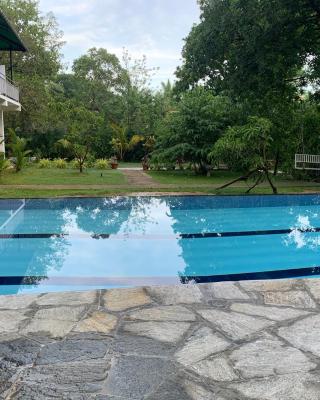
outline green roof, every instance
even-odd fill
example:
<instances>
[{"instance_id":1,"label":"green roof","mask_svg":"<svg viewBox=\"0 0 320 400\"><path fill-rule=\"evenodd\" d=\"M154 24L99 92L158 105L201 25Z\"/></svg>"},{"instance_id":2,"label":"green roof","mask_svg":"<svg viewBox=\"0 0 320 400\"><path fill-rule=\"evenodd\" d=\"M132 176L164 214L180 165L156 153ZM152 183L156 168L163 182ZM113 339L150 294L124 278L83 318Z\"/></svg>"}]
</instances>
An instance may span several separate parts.
<instances>
[{"instance_id":1,"label":"green roof","mask_svg":"<svg viewBox=\"0 0 320 400\"><path fill-rule=\"evenodd\" d=\"M0 51L11 51L9 50L16 51L23 51L23 52L27 51L27 49L23 43L19 36L11 24L2 12L0 10Z\"/></svg>"}]
</instances>

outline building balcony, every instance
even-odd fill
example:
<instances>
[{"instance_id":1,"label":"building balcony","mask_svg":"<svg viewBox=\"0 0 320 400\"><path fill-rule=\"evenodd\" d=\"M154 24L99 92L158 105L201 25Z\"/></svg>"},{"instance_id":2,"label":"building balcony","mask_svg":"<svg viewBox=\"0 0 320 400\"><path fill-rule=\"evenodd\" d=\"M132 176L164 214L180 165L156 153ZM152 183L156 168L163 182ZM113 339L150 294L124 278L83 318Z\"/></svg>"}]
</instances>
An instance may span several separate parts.
<instances>
[{"instance_id":1,"label":"building balcony","mask_svg":"<svg viewBox=\"0 0 320 400\"><path fill-rule=\"evenodd\" d=\"M5 96L19 103L19 88L12 84L9 79L4 76L3 74L0 74L0 95Z\"/></svg>"}]
</instances>

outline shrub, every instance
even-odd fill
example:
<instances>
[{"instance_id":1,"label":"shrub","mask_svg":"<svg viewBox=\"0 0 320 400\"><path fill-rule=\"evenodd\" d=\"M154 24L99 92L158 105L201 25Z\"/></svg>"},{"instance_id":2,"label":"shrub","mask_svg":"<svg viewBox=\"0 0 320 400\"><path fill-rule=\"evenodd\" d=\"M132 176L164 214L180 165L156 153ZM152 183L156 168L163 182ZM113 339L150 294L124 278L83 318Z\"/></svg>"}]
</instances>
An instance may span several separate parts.
<instances>
[{"instance_id":1,"label":"shrub","mask_svg":"<svg viewBox=\"0 0 320 400\"><path fill-rule=\"evenodd\" d=\"M110 167L109 162L107 159L99 159L97 160L96 160L95 164L95 168L103 170L108 169Z\"/></svg>"},{"instance_id":2,"label":"shrub","mask_svg":"<svg viewBox=\"0 0 320 400\"><path fill-rule=\"evenodd\" d=\"M67 168L67 163L65 159L60 158L53 160L53 164L56 168L63 169Z\"/></svg>"},{"instance_id":3,"label":"shrub","mask_svg":"<svg viewBox=\"0 0 320 400\"><path fill-rule=\"evenodd\" d=\"M51 161L48 159L40 159L38 164L38 168L44 169L46 168L50 168L51 166Z\"/></svg>"}]
</instances>

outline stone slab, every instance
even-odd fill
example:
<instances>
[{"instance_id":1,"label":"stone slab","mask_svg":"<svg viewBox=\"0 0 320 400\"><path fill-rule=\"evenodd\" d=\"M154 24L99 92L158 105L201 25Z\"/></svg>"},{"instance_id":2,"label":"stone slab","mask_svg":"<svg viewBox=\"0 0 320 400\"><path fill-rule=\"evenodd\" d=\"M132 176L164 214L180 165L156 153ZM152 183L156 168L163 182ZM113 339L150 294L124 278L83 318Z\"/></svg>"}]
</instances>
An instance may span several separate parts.
<instances>
[{"instance_id":1,"label":"stone slab","mask_svg":"<svg viewBox=\"0 0 320 400\"><path fill-rule=\"evenodd\" d=\"M251 380L247 382L232 384L232 387L243 395L255 400L319 400L320 386L320 381L319 376L315 376L307 373L305 374L293 374L284 375L279 377L263 378L256 380Z\"/></svg>"},{"instance_id":2,"label":"stone slab","mask_svg":"<svg viewBox=\"0 0 320 400\"><path fill-rule=\"evenodd\" d=\"M136 335L144 336L163 342L174 343L180 340L190 327L190 323L180 322L139 322L133 323L127 323L123 328L124 331L129 332Z\"/></svg>"},{"instance_id":3,"label":"stone slab","mask_svg":"<svg viewBox=\"0 0 320 400\"><path fill-rule=\"evenodd\" d=\"M75 332L95 332L105 334L109 334L116 328L118 318L116 316L100 311L94 311L91 315L84 319L79 322L74 329Z\"/></svg>"},{"instance_id":4,"label":"stone slab","mask_svg":"<svg viewBox=\"0 0 320 400\"><path fill-rule=\"evenodd\" d=\"M198 311L201 316L223 331L227 335L234 340L240 340L248 337L274 324L274 322L266 319L253 317L238 313L232 312L228 312L212 309L206 309L204 310L200 310Z\"/></svg>"},{"instance_id":5,"label":"stone slab","mask_svg":"<svg viewBox=\"0 0 320 400\"><path fill-rule=\"evenodd\" d=\"M151 297L155 298L159 303L165 305L188 304L196 304L202 302L202 294L198 286L194 285L186 285L182 286L160 286L150 287L146 288Z\"/></svg>"},{"instance_id":6,"label":"stone slab","mask_svg":"<svg viewBox=\"0 0 320 400\"><path fill-rule=\"evenodd\" d=\"M27 319L25 315L24 311L12 310L1 310L0 313L0 334L5 334L18 332L19 328Z\"/></svg>"},{"instance_id":7,"label":"stone slab","mask_svg":"<svg viewBox=\"0 0 320 400\"><path fill-rule=\"evenodd\" d=\"M103 294L103 300L105 307L109 310L115 312L124 311L128 309L142 306L150 304L152 301L143 288L135 288L131 289L115 289L109 290Z\"/></svg>"},{"instance_id":8,"label":"stone slab","mask_svg":"<svg viewBox=\"0 0 320 400\"><path fill-rule=\"evenodd\" d=\"M308 317L297 322L289 326L280 328L278 334L289 342L294 346L305 351L309 351L319 357L320 357L320 316L318 313L317 315Z\"/></svg>"},{"instance_id":9,"label":"stone slab","mask_svg":"<svg viewBox=\"0 0 320 400\"><path fill-rule=\"evenodd\" d=\"M306 372L316 368L317 364L311 362L307 356L297 349L286 345L276 338L270 335L264 335L266 336L253 342L243 345L238 349L232 352L230 358L233 363L236 370L239 371L242 377L247 378L264 377L274 375L280 375L301 372Z\"/></svg>"},{"instance_id":10,"label":"stone slab","mask_svg":"<svg viewBox=\"0 0 320 400\"><path fill-rule=\"evenodd\" d=\"M0 296L0 309L8 309L15 310L19 309L28 308L38 297L38 295L8 295L6 296Z\"/></svg>"},{"instance_id":11,"label":"stone slab","mask_svg":"<svg viewBox=\"0 0 320 400\"><path fill-rule=\"evenodd\" d=\"M283 308L268 306L263 306L245 303L235 303L231 305L231 310L236 312L240 312L249 315L258 316L270 319L276 321L284 321L292 319L297 318L304 315L309 315L310 313L306 311L290 308Z\"/></svg>"},{"instance_id":12,"label":"stone slab","mask_svg":"<svg viewBox=\"0 0 320 400\"><path fill-rule=\"evenodd\" d=\"M170 376L174 370L173 364L167 360L159 358L147 358L132 356L126 356L114 360L106 382L105 390L107 394L124 398L135 400L140 400L155 391L165 378Z\"/></svg>"},{"instance_id":13,"label":"stone slab","mask_svg":"<svg viewBox=\"0 0 320 400\"><path fill-rule=\"evenodd\" d=\"M226 358L222 357L216 357L218 358L213 358L201 361L195 364L192 368L192 370L202 377L204 377L220 382L224 382L233 381L239 379L239 376L235 372L231 365L229 363Z\"/></svg>"},{"instance_id":14,"label":"stone slab","mask_svg":"<svg viewBox=\"0 0 320 400\"><path fill-rule=\"evenodd\" d=\"M86 304L91 304L96 301L98 296L98 292L94 291L90 291L86 292L63 292L58 294L56 293L48 293L38 297L36 300L36 303L41 306L59 306L61 305L74 306Z\"/></svg>"},{"instance_id":15,"label":"stone slab","mask_svg":"<svg viewBox=\"0 0 320 400\"><path fill-rule=\"evenodd\" d=\"M206 298L218 299L235 300L246 300L250 299L249 295L244 292L244 290L240 290L234 283L230 282L223 282L219 283L214 284L216 285L206 284L201 286L201 290L205 295Z\"/></svg>"},{"instance_id":16,"label":"stone slab","mask_svg":"<svg viewBox=\"0 0 320 400\"><path fill-rule=\"evenodd\" d=\"M147 308L133 312L129 314L129 319L132 320L158 321L167 321L188 322L192 322L196 320L196 317L194 313L190 311L186 308L182 306L162 306L158 307Z\"/></svg>"},{"instance_id":17,"label":"stone slab","mask_svg":"<svg viewBox=\"0 0 320 400\"><path fill-rule=\"evenodd\" d=\"M308 308L312 309L316 307L316 304L306 291L298 291L292 290L294 291L280 292L267 292L263 293L264 299L264 303L268 305L287 306L295 307L300 308Z\"/></svg>"},{"instance_id":18,"label":"stone slab","mask_svg":"<svg viewBox=\"0 0 320 400\"><path fill-rule=\"evenodd\" d=\"M230 342L226 340L218 335L212 332L212 330L208 328L202 328L197 331L187 340L185 344L175 355L177 361L185 366L191 366L195 364L201 360L211 355L222 351L229 347Z\"/></svg>"}]
</instances>

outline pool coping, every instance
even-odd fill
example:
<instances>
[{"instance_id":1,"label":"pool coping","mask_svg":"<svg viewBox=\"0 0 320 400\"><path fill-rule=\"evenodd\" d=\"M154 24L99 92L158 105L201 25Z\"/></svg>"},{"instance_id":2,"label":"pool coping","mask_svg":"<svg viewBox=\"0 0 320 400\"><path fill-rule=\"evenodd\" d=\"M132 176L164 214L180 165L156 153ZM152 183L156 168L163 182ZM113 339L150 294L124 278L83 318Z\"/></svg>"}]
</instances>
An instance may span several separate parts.
<instances>
[{"instance_id":1,"label":"pool coping","mask_svg":"<svg viewBox=\"0 0 320 400\"><path fill-rule=\"evenodd\" d=\"M314 278L231 282L170 286L152 286L120 289L0 296L0 361L1 365L0 394L4 399L49 399L54 398L103 400L107 399L192 400L212 399L227 400L233 399L282 400L318 399L320 390L320 280Z\"/></svg>"}]
</instances>

